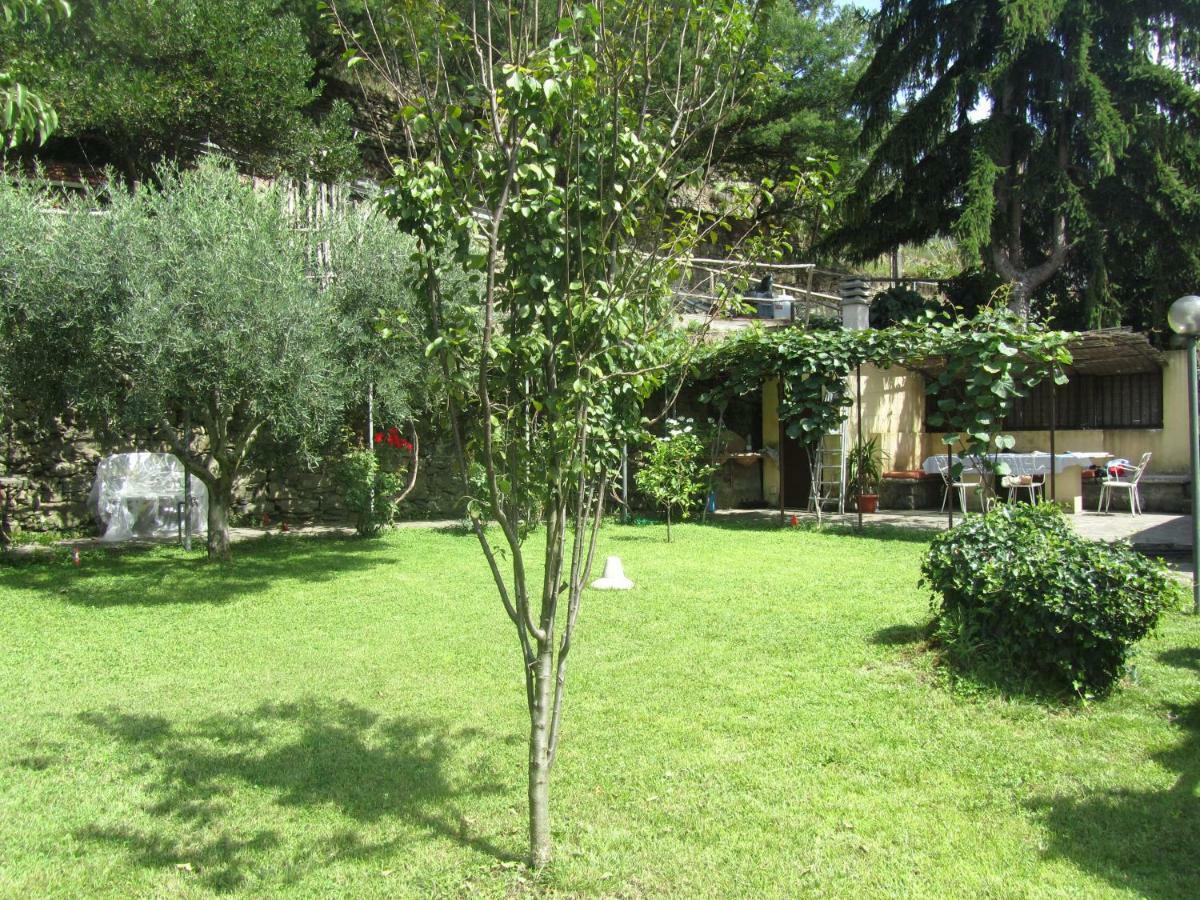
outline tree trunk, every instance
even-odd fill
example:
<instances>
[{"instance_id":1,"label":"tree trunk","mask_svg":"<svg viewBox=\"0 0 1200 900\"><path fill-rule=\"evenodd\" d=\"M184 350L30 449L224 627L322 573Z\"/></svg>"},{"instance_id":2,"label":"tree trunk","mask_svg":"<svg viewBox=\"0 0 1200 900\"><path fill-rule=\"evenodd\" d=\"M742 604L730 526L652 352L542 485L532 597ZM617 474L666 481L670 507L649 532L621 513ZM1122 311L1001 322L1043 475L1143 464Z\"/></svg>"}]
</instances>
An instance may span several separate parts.
<instances>
[{"instance_id":1,"label":"tree trunk","mask_svg":"<svg viewBox=\"0 0 1200 900\"><path fill-rule=\"evenodd\" d=\"M671 543L671 508L669 503L666 508L667 543Z\"/></svg>"},{"instance_id":2,"label":"tree trunk","mask_svg":"<svg viewBox=\"0 0 1200 900\"><path fill-rule=\"evenodd\" d=\"M536 871L549 863L551 856L551 840L549 810L550 746L550 725L552 710L552 643L548 641L539 648L536 664L529 748L528 791L529 807L530 867Z\"/></svg>"},{"instance_id":3,"label":"tree trunk","mask_svg":"<svg viewBox=\"0 0 1200 900\"><path fill-rule=\"evenodd\" d=\"M1023 319L1028 320L1030 316L1032 296L1034 288L1027 280L1019 278L1013 282L1007 305L1008 309Z\"/></svg>"},{"instance_id":4,"label":"tree trunk","mask_svg":"<svg viewBox=\"0 0 1200 900\"><path fill-rule=\"evenodd\" d=\"M208 526L207 543L208 561L213 562L228 562L231 558L230 539L228 521L229 510L231 503L232 483L222 479L208 485L208 511L207 522Z\"/></svg>"}]
</instances>

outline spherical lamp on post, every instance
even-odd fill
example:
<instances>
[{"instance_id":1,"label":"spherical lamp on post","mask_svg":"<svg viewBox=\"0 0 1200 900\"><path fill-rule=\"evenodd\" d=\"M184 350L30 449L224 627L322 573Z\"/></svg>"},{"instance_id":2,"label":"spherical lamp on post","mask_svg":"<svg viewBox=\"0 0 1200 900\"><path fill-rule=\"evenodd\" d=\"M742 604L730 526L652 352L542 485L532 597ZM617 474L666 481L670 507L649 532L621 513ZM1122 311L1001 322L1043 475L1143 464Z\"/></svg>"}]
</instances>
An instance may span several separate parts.
<instances>
[{"instance_id":1,"label":"spherical lamp on post","mask_svg":"<svg viewBox=\"0 0 1200 900\"><path fill-rule=\"evenodd\" d=\"M1200 616L1200 424L1200 404L1198 392L1197 341L1200 336L1200 296L1190 295L1179 298L1173 303L1168 312L1168 323L1173 331L1187 337L1189 411L1189 438L1191 458L1191 468L1193 568L1193 612Z\"/></svg>"}]
</instances>

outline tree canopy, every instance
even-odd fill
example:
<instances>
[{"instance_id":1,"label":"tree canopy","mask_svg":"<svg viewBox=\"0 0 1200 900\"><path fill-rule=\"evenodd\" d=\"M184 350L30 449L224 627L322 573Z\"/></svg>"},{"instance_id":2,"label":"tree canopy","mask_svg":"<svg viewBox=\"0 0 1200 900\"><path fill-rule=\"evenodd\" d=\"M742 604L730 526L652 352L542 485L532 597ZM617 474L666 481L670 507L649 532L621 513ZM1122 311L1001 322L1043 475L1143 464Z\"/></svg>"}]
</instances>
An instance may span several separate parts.
<instances>
[{"instance_id":1,"label":"tree canopy","mask_svg":"<svg viewBox=\"0 0 1200 900\"><path fill-rule=\"evenodd\" d=\"M193 171L160 168L153 183L60 201L31 184L0 184L0 332L4 382L10 394L50 418L72 409L89 425L123 437L134 435L164 441L209 491L209 551L212 558L228 557L228 516L235 483L255 442L265 434L288 445L292 458L320 445L349 409L361 404L360 380L375 371L390 411L411 416L421 394L417 349L394 340L383 346L368 337L379 308L413 309L400 293L412 285L397 276L409 262L411 247L381 215L363 215L348 207L322 221L278 186L266 187L243 180L227 162L205 157Z\"/></svg>"},{"instance_id":2,"label":"tree canopy","mask_svg":"<svg viewBox=\"0 0 1200 900\"><path fill-rule=\"evenodd\" d=\"M642 403L668 371L675 312L670 286L700 233L715 226L707 217L675 214L671 194L680 184L703 193L714 150L713 136L737 100L746 69L753 8L739 2L678 3L673 0L609 0L564 14L495 0L458 11L454 4L436 4L432 21L412 18L407 4L381 4L370 37L346 30L350 51L392 88L413 152L386 187L385 207L419 243L432 332L428 353L439 365L449 393L448 413L473 526L521 650L521 673L529 714L530 863L539 868L550 859L549 784L560 735L567 662L611 476L619 468L621 440L639 424ZM468 304L446 285L442 260L454 252L481 272L482 305ZM529 559L524 539L540 524L546 537L540 560Z\"/></svg>"},{"instance_id":3,"label":"tree canopy","mask_svg":"<svg viewBox=\"0 0 1200 900\"><path fill-rule=\"evenodd\" d=\"M1059 313L1099 322L1109 304L1145 303L1200 275L1200 176L1200 96L1196 88L1200 7L1187 0L1115 3L1098 0L1033 0L1017 4L990 0L883 0L873 31L878 49L855 89L855 105L862 117L864 145L874 148L857 187L849 221L833 240L858 258L869 258L904 242L919 243L935 235L950 235L1013 286L1013 309L1028 315L1034 294L1057 276L1068 279Z\"/></svg>"},{"instance_id":4,"label":"tree canopy","mask_svg":"<svg viewBox=\"0 0 1200 900\"><path fill-rule=\"evenodd\" d=\"M351 109L345 102L324 103L302 21L275 0L94 0L80 4L70 20L49 27L11 22L0 27L0 51L14 75L38 84L45 100L59 111L59 148L120 168L128 176L146 177L160 161L194 161L210 142L240 161L243 168L262 173L301 171L333 179L358 171L359 155L350 125Z\"/></svg>"},{"instance_id":5,"label":"tree canopy","mask_svg":"<svg viewBox=\"0 0 1200 900\"><path fill-rule=\"evenodd\" d=\"M717 162L723 171L755 183L768 179L775 184L786 183L800 173L828 173L826 189L836 195L844 193L858 167L858 124L850 113L852 90L869 57L867 20L861 11L826 0L787 0L765 6L750 54L763 64L754 84L731 114ZM801 230L804 244L809 245L829 222L827 212L821 203L809 203L809 192L791 193L784 191L775 195L760 213L778 222L792 221L792 231Z\"/></svg>"},{"instance_id":6,"label":"tree canopy","mask_svg":"<svg viewBox=\"0 0 1200 900\"><path fill-rule=\"evenodd\" d=\"M5 65L0 75L0 144L6 150L35 138L39 144L44 142L58 125L57 112L36 93L23 84ZM32 21L39 19L49 28L54 15L69 17L72 9L66 0L3 0L0 4L0 19L10 25L29 26Z\"/></svg>"}]
</instances>

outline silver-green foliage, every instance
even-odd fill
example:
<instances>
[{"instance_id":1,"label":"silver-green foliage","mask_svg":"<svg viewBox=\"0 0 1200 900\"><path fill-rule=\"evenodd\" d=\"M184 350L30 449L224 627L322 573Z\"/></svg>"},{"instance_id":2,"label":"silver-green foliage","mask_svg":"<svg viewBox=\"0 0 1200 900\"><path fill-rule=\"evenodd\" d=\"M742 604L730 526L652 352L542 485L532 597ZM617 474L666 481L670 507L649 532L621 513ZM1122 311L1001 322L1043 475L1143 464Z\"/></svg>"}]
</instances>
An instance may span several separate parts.
<instances>
[{"instance_id":1,"label":"silver-green foliage","mask_svg":"<svg viewBox=\"0 0 1200 900\"><path fill-rule=\"evenodd\" d=\"M337 283L337 259L359 266L365 257L357 248L340 255L337 236L306 231L275 188L251 184L224 162L208 158L193 171L159 170L158 184L59 201L27 185L0 185L0 324L3 328L5 381L14 395L49 416L72 409L93 423L122 435L139 434L165 440L210 492L209 550L212 557L228 556L226 517L235 480L254 441L267 432L302 457L336 422L368 348L348 345L347 335L366 333L361 319L371 304L362 290L347 300L359 274L344 272L343 289L325 289L326 282ZM369 232L363 242L374 260L386 241ZM390 272L376 265L370 272L389 287ZM316 267L314 259L334 260L334 270ZM324 256L313 251L324 237ZM395 231L373 220L389 236ZM370 360L385 367L383 355Z\"/></svg>"}]
</instances>

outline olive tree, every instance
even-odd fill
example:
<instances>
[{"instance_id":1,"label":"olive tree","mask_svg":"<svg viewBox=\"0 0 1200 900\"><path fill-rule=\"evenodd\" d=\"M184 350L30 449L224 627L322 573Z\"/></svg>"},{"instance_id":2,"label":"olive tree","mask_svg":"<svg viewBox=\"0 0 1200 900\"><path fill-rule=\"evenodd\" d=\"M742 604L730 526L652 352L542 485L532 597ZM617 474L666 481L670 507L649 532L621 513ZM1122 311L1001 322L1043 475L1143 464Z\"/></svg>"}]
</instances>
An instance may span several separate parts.
<instances>
[{"instance_id":1,"label":"olive tree","mask_svg":"<svg viewBox=\"0 0 1200 900\"><path fill-rule=\"evenodd\" d=\"M44 411L73 409L97 427L122 436L143 435L163 440L209 491L208 556L215 561L229 559L229 514L236 481L254 441L268 429L300 450L334 420L341 407L346 376L335 353L342 327L335 304L306 266L308 237L298 228L274 188L250 184L223 162L207 159L194 172L159 171L158 185L108 189L107 194L53 205L49 197L27 187L0 187L0 231L24 229L31 237L0 253L3 282L3 324L8 379L14 390Z\"/></svg>"},{"instance_id":2,"label":"olive tree","mask_svg":"<svg viewBox=\"0 0 1200 900\"><path fill-rule=\"evenodd\" d=\"M528 747L529 862L540 867L551 858L549 787L562 729L567 666L607 493L624 435L637 424L641 404L679 354L670 350L674 311L670 287L680 261L713 222L671 209L681 192L705 197L711 149L743 75L744 49L752 31L752 7L736 2L671 3L660 0L623 0L547 10L490 0L469 6L461 16L440 3L413 17L407 4L380 8L372 15L371 41L346 30L349 59L392 87L415 154L399 164L385 201L396 222L419 240L431 330L428 351L448 383L447 413L476 535L518 642L530 725ZM482 278L482 303L445 290L443 258L451 251L474 263ZM545 533L534 560L525 539L538 526Z\"/></svg>"},{"instance_id":3,"label":"olive tree","mask_svg":"<svg viewBox=\"0 0 1200 900\"><path fill-rule=\"evenodd\" d=\"M329 425L340 409L344 386L343 369L334 355L338 318L334 304L305 267L304 237L290 220L275 188L257 187L243 181L231 167L207 161L192 173L164 172L160 188L143 187L121 201L135 205L135 220L125 247L129 303L114 320L111 342L126 388L111 406L127 427L156 428L185 465L209 490L208 551L211 559L229 558L228 516L234 485L248 450L262 430L268 429L301 445Z\"/></svg>"}]
</instances>

